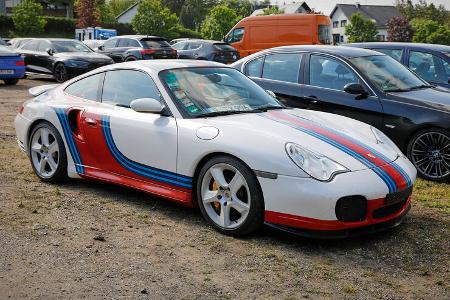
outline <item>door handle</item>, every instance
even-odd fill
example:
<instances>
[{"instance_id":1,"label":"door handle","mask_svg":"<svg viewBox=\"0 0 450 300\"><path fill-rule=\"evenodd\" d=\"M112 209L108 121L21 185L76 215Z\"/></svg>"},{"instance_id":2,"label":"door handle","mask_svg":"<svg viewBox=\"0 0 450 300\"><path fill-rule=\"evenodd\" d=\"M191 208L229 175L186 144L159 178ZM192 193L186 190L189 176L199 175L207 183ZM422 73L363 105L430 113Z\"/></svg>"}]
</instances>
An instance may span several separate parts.
<instances>
[{"instance_id":1,"label":"door handle","mask_svg":"<svg viewBox=\"0 0 450 300\"><path fill-rule=\"evenodd\" d=\"M85 119L85 121L88 125L95 126L97 125L97 121L94 119L88 117L88 118Z\"/></svg>"},{"instance_id":2,"label":"door handle","mask_svg":"<svg viewBox=\"0 0 450 300\"><path fill-rule=\"evenodd\" d=\"M319 102L319 98L318 100L317 96L311 95L310 96L306 96L303 98L309 101L309 102L314 104Z\"/></svg>"}]
</instances>

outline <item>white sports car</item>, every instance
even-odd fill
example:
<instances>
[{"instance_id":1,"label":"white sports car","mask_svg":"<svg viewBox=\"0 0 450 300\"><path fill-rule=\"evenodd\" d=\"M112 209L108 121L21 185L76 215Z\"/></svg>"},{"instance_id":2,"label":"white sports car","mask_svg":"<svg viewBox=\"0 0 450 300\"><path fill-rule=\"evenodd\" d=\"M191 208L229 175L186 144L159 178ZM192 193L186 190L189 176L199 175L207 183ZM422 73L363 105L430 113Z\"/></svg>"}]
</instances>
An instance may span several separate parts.
<instances>
[{"instance_id":1,"label":"white sports car","mask_svg":"<svg viewBox=\"0 0 450 300\"><path fill-rule=\"evenodd\" d=\"M55 182L69 177L101 180L139 189L190 206L198 206L206 220L222 233L242 236L254 231L263 223L286 230L321 237L344 237L352 234L377 231L398 225L410 208L412 186L416 176L415 168L394 144L381 132L366 124L338 115L283 107L276 99L238 71L220 64L211 62L174 60L131 62L106 66L82 75L58 86L41 86L30 90L34 98L24 103L14 121L19 147L28 154L35 173L44 181Z\"/></svg>"}]
</instances>

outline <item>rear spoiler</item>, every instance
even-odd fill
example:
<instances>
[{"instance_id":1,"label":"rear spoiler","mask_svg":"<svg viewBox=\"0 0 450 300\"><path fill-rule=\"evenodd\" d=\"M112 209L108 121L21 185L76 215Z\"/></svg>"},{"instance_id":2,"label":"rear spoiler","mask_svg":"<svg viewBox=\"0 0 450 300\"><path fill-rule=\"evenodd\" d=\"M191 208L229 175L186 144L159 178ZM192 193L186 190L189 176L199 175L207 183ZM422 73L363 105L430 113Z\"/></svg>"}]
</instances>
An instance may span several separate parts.
<instances>
[{"instance_id":1,"label":"rear spoiler","mask_svg":"<svg viewBox=\"0 0 450 300\"><path fill-rule=\"evenodd\" d=\"M28 91L31 95L35 97L40 95L52 89L53 89L60 85L58 84L51 84L47 85L44 85L31 88Z\"/></svg>"}]
</instances>

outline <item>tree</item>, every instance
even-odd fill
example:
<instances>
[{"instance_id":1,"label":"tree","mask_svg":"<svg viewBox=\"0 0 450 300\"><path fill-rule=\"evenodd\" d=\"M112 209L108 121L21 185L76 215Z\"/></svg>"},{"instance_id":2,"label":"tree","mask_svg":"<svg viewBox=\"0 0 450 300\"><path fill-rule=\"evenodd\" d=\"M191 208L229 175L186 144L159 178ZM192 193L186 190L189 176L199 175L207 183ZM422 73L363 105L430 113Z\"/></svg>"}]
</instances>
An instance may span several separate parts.
<instances>
[{"instance_id":1,"label":"tree","mask_svg":"<svg viewBox=\"0 0 450 300\"><path fill-rule=\"evenodd\" d=\"M376 39L375 37L378 33L375 22L371 20L366 18L360 13L355 13L350 16L349 20L349 24L345 26L345 33L348 37L348 43L359 42L366 42L375 41Z\"/></svg>"},{"instance_id":2,"label":"tree","mask_svg":"<svg viewBox=\"0 0 450 300\"><path fill-rule=\"evenodd\" d=\"M387 24L388 41L391 42L411 42L412 37L413 33L413 29L408 20L405 18L401 16L397 16L390 19Z\"/></svg>"},{"instance_id":3,"label":"tree","mask_svg":"<svg viewBox=\"0 0 450 300\"><path fill-rule=\"evenodd\" d=\"M78 21L76 25L78 28L82 28L98 26L99 25L99 21L100 13L96 4L96 0L77 0L76 4L75 5L76 13L77 11L79 17Z\"/></svg>"},{"instance_id":4,"label":"tree","mask_svg":"<svg viewBox=\"0 0 450 300\"><path fill-rule=\"evenodd\" d=\"M137 2L134 0L109 0L106 4L110 14L115 18L123 12L129 8L134 4Z\"/></svg>"},{"instance_id":5,"label":"tree","mask_svg":"<svg viewBox=\"0 0 450 300\"><path fill-rule=\"evenodd\" d=\"M187 28L194 30L200 30L201 24L205 19L211 9L218 4L217 0L185 0L185 1L180 13L180 23Z\"/></svg>"},{"instance_id":6,"label":"tree","mask_svg":"<svg viewBox=\"0 0 450 300\"><path fill-rule=\"evenodd\" d=\"M426 0L420 0L414 5L411 0L397 0L396 6L400 13L410 21L417 18L432 20L436 21L441 24L450 24L450 13L442 4L437 7L432 3L428 4Z\"/></svg>"},{"instance_id":7,"label":"tree","mask_svg":"<svg viewBox=\"0 0 450 300\"><path fill-rule=\"evenodd\" d=\"M206 18L204 22L201 30L202 36L206 39L221 40L230 29L235 25L238 20L238 16L234 10L223 5L218 5L211 10Z\"/></svg>"},{"instance_id":8,"label":"tree","mask_svg":"<svg viewBox=\"0 0 450 300\"><path fill-rule=\"evenodd\" d=\"M412 41L418 43L428 43L437 44L450 45L450 29L445 25L440 25L438 22L431 20L415 19L411 22L415 31L413 37Z\"/></svg>"},{"instance_id":9,"label":"tree","mask_svg":"<svg viewBox=\"0 0 450 300\"><path fill-rule=\"evenodd\" d=\"M176 27L179 20L176 14L172 13L168 8L162 6L161 0L143 0L140 4L138 8L137 13L132 20L131 24L133 29L139 34L154 35L160 36L168 38L172 38L175 36L175 32L172 29Z\"/></svg>"},{"instance_id":10,"label":"tree","mask_svg":"<svg viewBox=\"0 0 450 300\"><path fill-rule=\"evenodd\" d=\"M98 10L99 14L99 16L98 21L103 24L104 23L112 23L116 22L115 17L110 10L109 6L106 2L105 4L105 0L97 0L96 2L96 6Z\"/></svg>"},{"instance_id":11,"label":"tree","mask_svg":"<svg viewBox=\"0 0 450 300\"><path fill-rule=\"evenodd\" d=\"M263 9L263 15L267 15L282 14L284 13L284 10L281 10L277 7L279 6L273 6Z\"/></svg>"},{"instance_id":12,"label":"tree","mask_svg":"<svg viewBox=\"0 0 450 300\"><path fill-rule=\"evenodd\" d=\"M241 18L243 18L251 15L252 11L252 3L248 0L223 0L221 4L226 6L235 10L236 14Z\"/></svg>"},{"instance_id":13,"label":"tree","mask_svg":"<svg viewBox=\"0 0 450 300\"><path fill-rule=\"evenodd\" d=\"M38 34L44 32L44 28L46 24L46 20L42 16L42 6L38 3L33 0L23 0L20 4L14 7L12 17L14 24L17 33L26 36L30 36Z\"/></svg>"}]
</instances>

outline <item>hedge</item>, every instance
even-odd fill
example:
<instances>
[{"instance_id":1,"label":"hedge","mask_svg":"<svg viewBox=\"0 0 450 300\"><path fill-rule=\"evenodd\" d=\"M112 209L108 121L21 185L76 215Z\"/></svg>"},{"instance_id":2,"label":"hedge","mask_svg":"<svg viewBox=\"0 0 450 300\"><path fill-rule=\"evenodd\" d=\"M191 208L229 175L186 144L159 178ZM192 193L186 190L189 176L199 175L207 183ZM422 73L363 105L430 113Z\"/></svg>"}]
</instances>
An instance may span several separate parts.
<instances>
[{"instance_id":1,"label":"hedge","mask_svg":"<svg viewBox=\"0 0 450 300\"><path fill-rule=\"evenodd\" d=\"M40 34L39 37L51 37L74 38L77 19L69 19L67 18L46 16L44 17L47 21L44 33ZM0 15L0 37L7 38L12 38L16 36L14 32L14 24L12 18L8 16ZM109 29L116 29L119 35L135 34L135 33L130 24L114 23L105 23L100 26ZM176 37L197 38L201 38L200 33L180 26L178 26L173 30L176 31Z\"/></svg>"}]
</instances>

